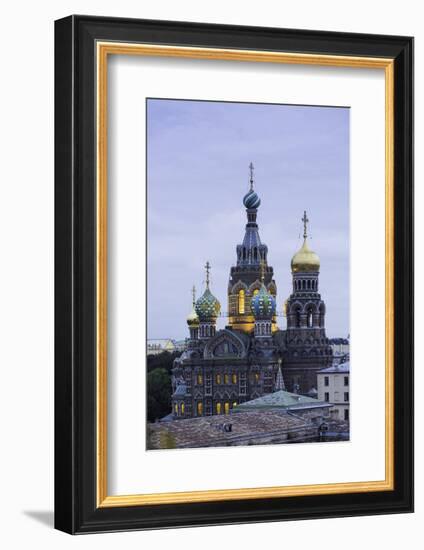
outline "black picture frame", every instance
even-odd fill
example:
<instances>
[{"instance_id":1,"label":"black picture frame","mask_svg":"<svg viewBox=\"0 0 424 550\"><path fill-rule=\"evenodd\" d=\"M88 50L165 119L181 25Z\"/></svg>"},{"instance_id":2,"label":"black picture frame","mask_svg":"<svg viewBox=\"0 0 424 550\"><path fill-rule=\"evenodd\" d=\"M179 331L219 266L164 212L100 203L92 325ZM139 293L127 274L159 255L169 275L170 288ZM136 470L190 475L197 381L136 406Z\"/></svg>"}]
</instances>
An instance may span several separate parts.
<instances>
[{"instance_id":1,"label":"black picture frame","mask_svg":"<svg viewBox=\"0 0 424 550\"><path fill-rule=\"evenodd\" d=\"M413 511L413 39L408 37L172 22L72 15L55 22L55 528L72 534L124 530L241 523L409 512ZM394 490L357 493L139 506L97 507L96 488L96 164L95 45L97 40L309 53L342 56L385 57L393 59L395 64L394 99L394 316L396 320L394 336Z\"/></svg>"}]
</instances>

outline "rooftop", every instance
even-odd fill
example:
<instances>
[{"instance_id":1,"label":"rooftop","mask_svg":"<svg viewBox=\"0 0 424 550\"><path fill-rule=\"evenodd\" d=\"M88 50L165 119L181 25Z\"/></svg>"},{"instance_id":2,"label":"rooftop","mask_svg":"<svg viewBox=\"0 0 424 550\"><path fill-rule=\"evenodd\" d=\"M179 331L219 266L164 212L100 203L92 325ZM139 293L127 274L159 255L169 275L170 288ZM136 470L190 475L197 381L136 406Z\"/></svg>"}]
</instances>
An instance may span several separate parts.
<instances>
[{"instance_id":1,"label":"rooftop","mask_svg":"<svg viewBox=\"0 0 424 550\"><path fill-rule=\"evenodd\" d=\"M298 410L329 406L327 402L322 402L312 397L291 393L284 390L281 390L276 392L248 401L239 405L234 408L234 412L240 412L250 410L269 409Z\"/></svg>"},{"instance_id":2,"label":"rooftop","mask_svg":"<svg viewBox=\"0 0 424 550\"><path fill-rule=\"evenodd\" d=\"M349 373L350 369L350 362L347 362L336 365L317 371L317 374L334 373L334 374L339 373Z\"/></svg>"}]
</instances>

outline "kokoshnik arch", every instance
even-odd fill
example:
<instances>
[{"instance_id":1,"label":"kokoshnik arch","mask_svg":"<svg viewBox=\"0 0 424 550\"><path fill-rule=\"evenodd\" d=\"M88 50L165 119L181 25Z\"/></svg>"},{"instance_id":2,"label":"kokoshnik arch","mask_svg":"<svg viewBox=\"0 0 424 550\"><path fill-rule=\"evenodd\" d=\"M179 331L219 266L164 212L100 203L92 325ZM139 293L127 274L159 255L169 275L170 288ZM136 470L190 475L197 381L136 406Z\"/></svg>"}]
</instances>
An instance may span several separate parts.
<instances>
[{"instance_id":1,"label":"kokoshnik arch","mask_svg":"<svg viewBox=\"0 0 424 550\"><path fill-rule=\"evenodd\" d=\"M261 200L254 189L253 167L250 163L250 189L243 199L247 220L243 242L236 247L237 263L231 267L228 288L228 325L222 330L216 331L216 322L221 310L221 304L211 291L209 278L210 264L206 263L206 289L196 302L193 288L193 308L187 319L189 334L186 350L174 361L172 383L173 387L172 404L174 418L182 418L227 413L237 405L281 389L303 394L316 393L317 371L332 365L332 351L325 329L325 305L319 293L320 258L309 248L307 229L308 219L305 211L303 217L303 244L291 260L292 292L284 306L287 323L286 331L277 326L277 290L273 268L268 262L268 248L260 239L257 218Z\"/></svg>"}]
</instances>

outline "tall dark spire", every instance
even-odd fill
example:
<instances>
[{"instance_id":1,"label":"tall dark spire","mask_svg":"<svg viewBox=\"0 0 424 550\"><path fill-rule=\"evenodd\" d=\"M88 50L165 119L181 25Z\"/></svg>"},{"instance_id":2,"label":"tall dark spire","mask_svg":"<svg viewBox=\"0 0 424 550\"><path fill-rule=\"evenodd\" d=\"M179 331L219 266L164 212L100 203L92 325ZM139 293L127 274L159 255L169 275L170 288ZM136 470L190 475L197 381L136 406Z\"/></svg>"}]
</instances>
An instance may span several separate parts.
<instances>
[{"instance_id":1,"label":"tall dark spire","mask_svg":"<svg viewBox=\"0 0 424 550\"><path fill-rule=\"evenodd\" d=\"M250 178L250 189L243 199L243 203L246 208L247 220L245 235L242 244L237 246L237 265L251 265L259 267L262 259L266 264L267 249L266 245L262 245L258 230L258 226L256 222L258 209L261 203L260 198L254 190L254 178L253 174L254 170L254 166L252 162L249 164Z\"/></svg>"}]
</instances>

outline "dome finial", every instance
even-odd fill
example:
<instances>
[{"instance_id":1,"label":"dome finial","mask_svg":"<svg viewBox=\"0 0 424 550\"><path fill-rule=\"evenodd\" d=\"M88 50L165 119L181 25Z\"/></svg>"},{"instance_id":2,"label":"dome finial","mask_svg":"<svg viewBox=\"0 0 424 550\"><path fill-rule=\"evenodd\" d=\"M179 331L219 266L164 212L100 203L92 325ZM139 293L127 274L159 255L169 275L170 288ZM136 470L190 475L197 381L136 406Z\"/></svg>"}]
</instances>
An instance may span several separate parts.
<instances>
[{"instance_id":1,"label":"dome finial","mask_svg":"<svg viewBox=\"0 0 424 550\"><path fill-rule=\"evenodd\" d=\"M302 221L304 226L304 230L303 237L305 240L307 237L307 224L309 223L309 219L307 218L307 214L305 209L302 219Z\"/></svg>"},{"instance_id":2,"label":"dome finial","mask_svg":"<svg viewBox=\"0 0 424 550\"><path fill-rule=\"evenodd\" d=\"M209 276L210 268L211 267L209 261L207 261L205 266L206 274L206 288L209 289L209 284L210 280Z\"/></svg>"},{"instance_id":3,"label":"dome finial","mask_svg":"<svg viewBox=\"0 0 424 550\"><path fill-rule=\"evenodd\" d=\"M251 161L249 165L250 175L250 190L253 191L253 187L254 181L253 176L254 166L252 162Z\"/></svg>"},{"instance_id":4,"label":"dome finial","mask_svg":"<svg viewBox=\"0 0 424 550\"><path fill-rule=\"evenodd\" d=\"M196 289L195 285L193 285L192 290L192 302L193 308L194 308L196 300Z\"/></svg>"}]
</instances>

